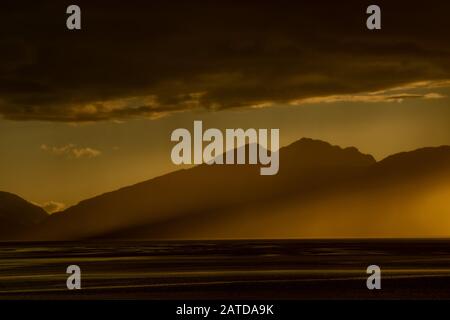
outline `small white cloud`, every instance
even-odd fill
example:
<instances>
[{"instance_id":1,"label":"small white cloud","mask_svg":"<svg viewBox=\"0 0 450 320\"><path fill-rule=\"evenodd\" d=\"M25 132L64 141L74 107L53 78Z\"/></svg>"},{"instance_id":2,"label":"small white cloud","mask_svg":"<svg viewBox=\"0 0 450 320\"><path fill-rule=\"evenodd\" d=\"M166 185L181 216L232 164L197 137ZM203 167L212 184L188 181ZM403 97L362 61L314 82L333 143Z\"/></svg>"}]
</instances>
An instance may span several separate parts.
<instances>
[{"instance_id":1,"label":"small white cloud","mask_svg":"<svg viewBox=\"0 0 450 320\"><path fill-rule=\"evenodd\" d=\"M102 153L98 150L94 149L88 147L86 148L73 148L71 151L75 158L84 158L82 157L93 158L98 156Z\"/></svg>"},{"instance_id":2,"label":"small white cloud","mask_svg":"<svg viewBox=\"0 0 450 320\"><path fill-rule=\"evenodd\" d=\"M93 158L97 157L101 155L101 151L88 147L78 147L73 144L68 144L64 146L49 146L46 144L42 144L40 147L41 150L45 151L57 156L65 156L69 158L73 158L77 159L84 158Z\"/></svg>"},{"instance_id":3,"label":"small white cloud","mask_svg":"<svg viewBox=\"0 0 450 320\"><path fill-rule=\"evenodd\" d=\"M62 203L54 201L50 201L40 205L46 212L50 214L61 211L66 208L66 205Z\"/></svg>"}]
</instances>

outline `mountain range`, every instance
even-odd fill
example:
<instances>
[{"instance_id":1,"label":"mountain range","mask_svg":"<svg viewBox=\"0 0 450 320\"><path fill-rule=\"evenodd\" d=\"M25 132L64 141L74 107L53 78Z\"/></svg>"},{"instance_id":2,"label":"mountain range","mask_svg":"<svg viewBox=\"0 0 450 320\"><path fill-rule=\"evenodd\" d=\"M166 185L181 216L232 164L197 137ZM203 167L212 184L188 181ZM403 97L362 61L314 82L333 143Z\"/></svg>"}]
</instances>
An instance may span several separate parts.
<instances>
[{"instance_id":1,"label":"mountain range","mask_svg":"<svg viewBox=\"0 0 450 320\"><path fill-rule=\"evenodd\" d=\"M183 169L143 182L85 200L63 211L48 216L43 210L11 194L0 193L1 240L68 240L91 239L212 239L287 238L445 237L450 235L450 146L424 148L409 152L398 153L377 162L371 155L363 154L355 148L341 148L322 141L304 138L280 149L280 169L278 174L273 176L261 176L257 165L201 165L188 169Z\"/></svg>"}]
</instances>

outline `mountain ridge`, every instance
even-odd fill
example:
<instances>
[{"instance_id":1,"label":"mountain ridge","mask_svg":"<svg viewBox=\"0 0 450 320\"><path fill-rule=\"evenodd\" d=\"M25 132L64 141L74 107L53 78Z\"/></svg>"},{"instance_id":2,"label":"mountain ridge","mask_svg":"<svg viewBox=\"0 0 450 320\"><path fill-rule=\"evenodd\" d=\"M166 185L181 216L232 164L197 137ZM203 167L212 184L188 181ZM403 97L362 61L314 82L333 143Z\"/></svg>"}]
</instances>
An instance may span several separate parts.
<instances>
[{"instance_id":1,"label":"mountain ridge","mask_svg":"<svg viewBox=\"0 0 450 320\"><path fill-rule=\"evenodd\" d=\"M44 209L25 200L19 196L9 192L4 191L0 191L0 239L5 239L10 240L10 238L17 230L31 226L35 226L47 218L48 216Z\"/></svg>"}]
</instances>

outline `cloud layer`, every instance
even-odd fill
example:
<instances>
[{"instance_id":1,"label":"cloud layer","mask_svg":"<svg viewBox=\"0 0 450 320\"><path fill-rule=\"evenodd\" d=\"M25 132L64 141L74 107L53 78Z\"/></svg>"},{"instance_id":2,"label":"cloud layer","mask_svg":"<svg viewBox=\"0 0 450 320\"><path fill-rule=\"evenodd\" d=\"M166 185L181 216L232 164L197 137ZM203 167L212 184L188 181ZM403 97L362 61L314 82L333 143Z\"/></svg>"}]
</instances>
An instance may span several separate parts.
<instances>
[{"instance_id":1,"label":"cloud layer","mask_svg":"<svg viewBox=\"0 0 450 320\"><path fill-rule=\"evenodd\" d=\"M78 122L141 117L155 118L169 113L201 108L210 110L292 103L326 97L348 100L364 100L373 92L424 81L442 81L450 78L450 45L448 39L450 1L430 1L426 3L433 10L422 10L425 4L414 4L410 1L378 2L382 9L382 31L370 31L365 28L366 5L360 1L321 1L194 1L146 1L125 2L113 1L77 1L82 10L82 31L68 31L65 27L65 3L50 1L29 2L25 7L21 1L4 1L0 6L0 114L7 119ZM406 98L409 94L403 91L400 96L385 97L387 102Z\"/></svg>"}]
</instances>

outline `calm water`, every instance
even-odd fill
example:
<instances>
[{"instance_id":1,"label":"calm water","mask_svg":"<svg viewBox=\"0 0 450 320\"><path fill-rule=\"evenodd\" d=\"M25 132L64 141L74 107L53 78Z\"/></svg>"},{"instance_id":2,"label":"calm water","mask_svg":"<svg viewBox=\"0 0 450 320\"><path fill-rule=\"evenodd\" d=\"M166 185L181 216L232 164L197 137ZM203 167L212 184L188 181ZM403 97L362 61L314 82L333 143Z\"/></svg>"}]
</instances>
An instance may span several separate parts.
<instances>
[{"instance_id":1,"label":"calm water","mask_svg":"<svg viewBox=\"0 0 450 320\"><path fill-rule=\"evenodd\" d=\"M64 299L203 299L226 298L230 299L325 298L450 298L450 240L442 240L324 241L267 241L120 242L20 243L0 243L0 298L22 299L26 298L37 299L57 298ZM66 289L66 267L72 264L80 265L82 272L82 290L70 291ZM372 264L380 265L382 272L382 290L370 291L366 288L366 267Z\"/></svg>"}]
</instances>

